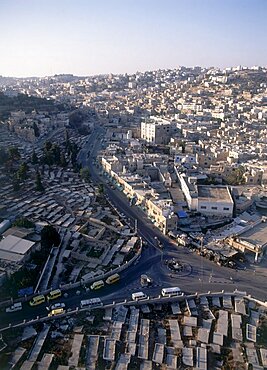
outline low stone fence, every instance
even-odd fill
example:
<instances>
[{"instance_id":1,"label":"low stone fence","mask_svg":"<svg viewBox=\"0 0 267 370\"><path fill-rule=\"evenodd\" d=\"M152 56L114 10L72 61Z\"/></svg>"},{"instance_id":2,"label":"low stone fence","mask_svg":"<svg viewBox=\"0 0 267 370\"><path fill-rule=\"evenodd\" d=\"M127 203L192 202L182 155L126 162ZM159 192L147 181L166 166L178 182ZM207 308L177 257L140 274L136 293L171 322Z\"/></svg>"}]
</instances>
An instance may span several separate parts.
<instances>
[{"instance_id":1,"label":"low stone fence","mask_svg":"<svg viewBox=\"0 0 267 370\"><path fill-rule=\"evenodd\" d=\"M74 289L81 287L82 287L86 284L91 284L96 281L105 279L113 274L121 272L126 269L130 266L140 257L142 252L142 248L140 248L137 254L129 261L120 266L105 273L106 274L101 274L85 280L84 279L79 281L75 283L63 284L58 286L61 290L65 292L69 290ZM15 299L11 298L7 300L0 302L0 308L6 307L9 306L14 303L19 302L26 302L32 299L32 297L36 295L37 294L41 294L46 295L52 290L54 289L51 288L44 291L39 291L32 295L26 296L19 298Z\"/></svg>"}]
</instances>

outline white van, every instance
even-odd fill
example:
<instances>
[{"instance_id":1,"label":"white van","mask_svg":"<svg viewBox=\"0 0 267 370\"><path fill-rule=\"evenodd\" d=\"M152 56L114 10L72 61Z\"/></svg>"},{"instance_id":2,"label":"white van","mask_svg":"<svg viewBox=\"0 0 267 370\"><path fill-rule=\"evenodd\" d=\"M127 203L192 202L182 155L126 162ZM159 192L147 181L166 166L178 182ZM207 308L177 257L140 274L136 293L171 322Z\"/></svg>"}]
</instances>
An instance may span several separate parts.
<instances>
[{"instance_id":1,"label":"white van","mask_svg":"<svg viewBox=\"0 0 267 370\"><path fill-rule=\"evenodd\" d=\"M137 301L145 299L149 298L148 297L148 296L142 292L135 292L137 293L132 293L132 299L133 301Z\"/></svg>"},{"instance_id":2,"label":"white van","mask_svg":"<svg viewBox=\"0 0 267 370\"><path fill-rule=\"evenodd\" d=\"M182 293L179 287L171 287L169 288L163 288L161 292L162 296L165 297L169 297L181 295Z\"/></svg>"},{"instance_id":3,"label":"white van","mask_svg":"<svg viewBox=\"0 0 267 370\"><path fill-rule=\"evenodd\" d=\"M17 311L22 310L22 303L20 302L16 303L15 303L11 306L7 308L6 309L6 313L14 312Z\"/></svg>"}]
</instances>

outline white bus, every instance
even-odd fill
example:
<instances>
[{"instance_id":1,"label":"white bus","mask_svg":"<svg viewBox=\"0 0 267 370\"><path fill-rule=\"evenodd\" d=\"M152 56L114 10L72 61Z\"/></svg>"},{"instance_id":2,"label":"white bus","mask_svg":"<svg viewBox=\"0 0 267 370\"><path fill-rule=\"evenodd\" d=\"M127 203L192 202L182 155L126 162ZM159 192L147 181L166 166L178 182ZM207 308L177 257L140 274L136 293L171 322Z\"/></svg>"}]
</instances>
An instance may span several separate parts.
<instances>
[{"instance_id":1,"label":"white bus","mask_svg":"<svg viewBox=\"0 0 267 370\"><path fill-rule=\"evenodd\" d=\"M82 300L80 303L80 307L83 308L85 307L90 308L100 307L103 306L103 303L100 298L91 298L93 299Z\"/></svg>"},{"instance_id":2,"label":"white bus","mask_svg":"<svg viewBox=\"0 0 267 370\"><path fill-rule=\"evenodd\" d=\"M137 301L145 299L149 298L148 297L148 296L142 292L135 292L137 293L132 293L132 299L133 301Z\"/></svg>"},{"instance_id":3,"label":"white bus","mask_svg":"<svg viewBox=\"0 0 267 370\"><path fill-rule=\"evenodd\" d=\"M163 288L161 292L162 296L165 297L169 297L181 295L182 293L179 287L171 287L169 288Z\"/></svg>"}]
</instances>

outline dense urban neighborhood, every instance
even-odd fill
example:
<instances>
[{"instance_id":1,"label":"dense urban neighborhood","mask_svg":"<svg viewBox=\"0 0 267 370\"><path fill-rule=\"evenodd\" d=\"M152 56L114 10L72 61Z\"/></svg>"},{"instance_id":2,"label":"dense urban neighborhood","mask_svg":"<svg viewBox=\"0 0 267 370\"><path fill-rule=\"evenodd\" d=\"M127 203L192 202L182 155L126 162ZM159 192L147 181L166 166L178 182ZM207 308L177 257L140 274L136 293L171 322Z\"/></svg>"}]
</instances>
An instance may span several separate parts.
<instances>
[{"instance_id":1,"label":"dense urban neighborhood","mask_svg":"<svg viewBox=\"0 0 267 370\"><path fill-rule=\"evenodd\" d=\"M0 77L0 369L117 369L267 369L267 145L267 67L240 67L223 68L185 67L117 75L113 74L78 77L70 74L26 78Z\"/></svg>"}]
</instances>

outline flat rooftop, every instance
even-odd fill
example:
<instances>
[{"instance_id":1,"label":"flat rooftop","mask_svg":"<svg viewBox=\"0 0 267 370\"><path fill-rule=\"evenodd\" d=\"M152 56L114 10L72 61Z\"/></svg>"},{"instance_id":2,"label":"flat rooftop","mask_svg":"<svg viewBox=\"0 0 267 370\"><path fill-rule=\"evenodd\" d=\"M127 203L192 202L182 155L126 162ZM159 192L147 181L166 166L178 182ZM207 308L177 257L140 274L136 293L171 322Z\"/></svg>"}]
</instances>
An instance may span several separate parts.
<instances>
[{"instance_id":1,"label":"flat rooftop","mask_svg":"<svg viewBox=\"0 0 267 370\"><path fill-rule=\"evenodd\" d=\"M8 236L0 241L0 251L18 254L22 255L26 254L29 249L35 244L35 242L29 241L12 235L8 235Z\"/></svg>"},{"instance_id":2,"label":"flat rooftop","mask_svg":"<svg viewBox=\"0 0 267 370\"><path fill-rule=\"evenodd\" d=\"M229 202L233 203L233 201L227 187L219 186L213 186L199 185L197 186L198 192L198 198L202 200L202 201L219 202Z\"/></svg>"},{"instance_id":3,"label":"flat rooftop","mask_svg":"<svg viewBox=\"0 0 267 370\"><path fill-rule=\"evenodd\" d=\"M240 234L239 233L239 238L245 240L254 245L258 245L263 246L266 244L267 244L267 222L261 222L250 229Z\"/></svg>"}]
</instances>

